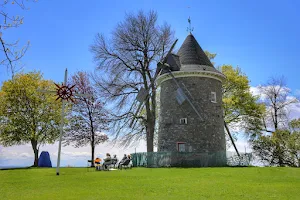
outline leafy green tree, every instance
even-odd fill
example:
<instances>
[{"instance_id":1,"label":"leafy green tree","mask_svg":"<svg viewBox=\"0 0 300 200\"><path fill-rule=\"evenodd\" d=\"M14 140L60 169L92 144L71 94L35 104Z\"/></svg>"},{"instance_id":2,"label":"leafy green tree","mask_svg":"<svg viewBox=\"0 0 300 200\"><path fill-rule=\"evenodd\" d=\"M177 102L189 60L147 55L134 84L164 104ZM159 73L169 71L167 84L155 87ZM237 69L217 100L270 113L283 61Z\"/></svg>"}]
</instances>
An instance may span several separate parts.
<instances>
[{"instance_id":1,"label":"leafy green tree","mask_svg":"<svg viewBox=\"0 0 300 200\"><path fill-rule=\"evenodd\" d=\"M205 50L204 53L205 51L206 56L210 59L212 64L214 65L215 63L214 64L213 60L216 56L218 54L213 53L209 53L211 52Z\"/></svg>"},{"instance_id":2,"label":"leafy green tree","mask_svg":"<svg viewBox=\"0 0 300 200\"><path fill-rule=\"evenodd\" d=\"M262 118L265 112L265 108L263 104L258 103L259 96L255 96L251 93L250 88L248 77L244 74L242 72L240 68L234 68L230 65L222 65L221 68L222 72L227 78L223 85L223 99L224 119L227 124L233 128L238 127L239 130L244 130L250 137L252 139L259 134L263 128Z\"/></svg>"},{"instance_id":3,"label":"leafy green tree","mask_svg":"<svg viewBox=\"0 0 300 200\"><path fill-rule=\"evenodd\" d=\"M294 119L289 122L291 133L289 143L289 147L292 158L297 166L300 167L300 118L296 119Z\"/></svg>"},{"instance_id":4,"label":"leafy green tree","mask_svg":"<svg viewBox=\"0 0 300 200\"><path fill-rule=\"evenodd\" d=\"M61 117L60 113L61 111L61 102L55 101L56 97L50 94L46 94L38 91L39 90L54 90L54 85L52 81L47 80L43 80L41 73L37 72L31 72L24 74L17 74L13 80L9 80L4 82L1 88L0 95L0 143L5 146L17 145L30 142L34 153L34 166L38 166L38 156L40 145L48 143L54 143L59 135L59 125Z\"/></svg>"},{"instance_id":5,"label":"leafy green tree","mask_svg":"<svg viewBox=\"0 0 300 200\"><path fill-rule=\"evenodd\" d=\"M242 130L249 135L251 139L255 138L259 134L260 134L263 128L262 118L263 118L265 111L265 106L258 102L259 97L252 94L250 90L250 83L247 76L242 72L240 68L235 68L230 65L223 65L218 68L226 77L226 79L223 83L223 100L224 120L228 125L230 127L233 129L237 128L238 130ZM215 58L217 54L212 53L205 51L206 54L211 61Z\"/></svg>"},{"instance_id":6,"label":"leafy green tree","mask_svg":"<svg viewBox=\"0 0 300 200\"><path fill-rule=\"evenodd\" d=\"M256 139L253 142L252 146L255 153L258 157L268 165L275 166L279 166L284 167L282 166L300 167L300 124L300 119L294 119L289 123L291 128L289 129L278 129L271 134L267 134L261 135Z\"/></svg>"},{"instance_id":7,"label":"leafy green tree","mask_svg":"<svg viewBox=\"0 0 300 200\"><path fill-rule=\"evenodd\" d=\"M262 97L261 102L265 105L266 109L265 114L262 119L264 127L260 135L257 136L253 142L253 149L260 159L264 161L270 165L287 166L299 166L299 158L300 154L299 149L299 120L293 120L289 122L288 111L289 105L299 102L296 98L291 96L291 90L286 86L285 79L282 77L278 78L270 78L266 84L259 86L259 90Z\"/></svg>"}]
</instances>

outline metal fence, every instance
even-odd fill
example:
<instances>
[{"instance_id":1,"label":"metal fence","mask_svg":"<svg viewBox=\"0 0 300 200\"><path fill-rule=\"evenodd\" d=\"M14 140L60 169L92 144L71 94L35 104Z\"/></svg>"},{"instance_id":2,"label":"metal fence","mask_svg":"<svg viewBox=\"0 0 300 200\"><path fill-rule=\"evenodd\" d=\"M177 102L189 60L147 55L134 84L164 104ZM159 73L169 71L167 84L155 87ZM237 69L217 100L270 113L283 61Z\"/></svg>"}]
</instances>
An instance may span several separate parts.
<instances>
[{"instance_id":1,"label":"metal fence","mask_svg":"<svg viewBox=\"0 0 300 200\"><path fill-rule=\"evenodd\" d=\"M147 153L146 151L142 153L135 153L131 154L132 156L132 163L134 167L167 167L211 167L234 166L249 166L252 158L252 153L242 154L239 156L230 152L201 153L193 152L151 152Z\"/></svg>"}]
</instances>

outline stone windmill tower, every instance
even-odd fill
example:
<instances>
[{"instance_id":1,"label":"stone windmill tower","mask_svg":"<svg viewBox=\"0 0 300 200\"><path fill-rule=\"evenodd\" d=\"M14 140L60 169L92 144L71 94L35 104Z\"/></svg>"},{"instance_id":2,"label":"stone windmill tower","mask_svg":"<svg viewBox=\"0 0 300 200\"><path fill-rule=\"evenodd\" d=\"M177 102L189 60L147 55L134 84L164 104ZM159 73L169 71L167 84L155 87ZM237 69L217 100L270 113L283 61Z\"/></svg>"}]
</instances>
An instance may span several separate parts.
<instances>
[{"instance_id":1,"label":"stone windmill tower","mask_svg":"<svg viewBox=\"0 0 300 200\"><path fill-rule=\"evenodd\" d=\"M157 82L160 87L160 105L159 120L158 143L158 152L190 152L209 153L226 152L223 111L222 108L222 82L226 77L214 67L196 40L194 36L190 33L186 38L179 50L177 54L169 54L164 69L158 77Z\"/></svg>"}]
</instances>

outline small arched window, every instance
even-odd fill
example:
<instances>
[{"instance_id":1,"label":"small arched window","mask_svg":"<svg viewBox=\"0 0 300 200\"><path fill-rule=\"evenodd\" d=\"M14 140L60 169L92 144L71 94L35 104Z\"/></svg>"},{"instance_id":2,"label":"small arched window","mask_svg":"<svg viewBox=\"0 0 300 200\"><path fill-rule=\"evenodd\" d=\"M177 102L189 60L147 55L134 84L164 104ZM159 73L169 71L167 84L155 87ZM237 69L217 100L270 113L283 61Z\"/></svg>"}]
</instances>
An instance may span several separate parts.
<instances>
[{"instance_id":1,"label":"small arched window","mask_svg":"<svg viewBox=\"0 0 300 200\"><path fill-rule=\"evenodd\" d=\"M217 103L216 92L211 92L211 94L210 98L212 103Z\"/></svg>"}]
</instances>

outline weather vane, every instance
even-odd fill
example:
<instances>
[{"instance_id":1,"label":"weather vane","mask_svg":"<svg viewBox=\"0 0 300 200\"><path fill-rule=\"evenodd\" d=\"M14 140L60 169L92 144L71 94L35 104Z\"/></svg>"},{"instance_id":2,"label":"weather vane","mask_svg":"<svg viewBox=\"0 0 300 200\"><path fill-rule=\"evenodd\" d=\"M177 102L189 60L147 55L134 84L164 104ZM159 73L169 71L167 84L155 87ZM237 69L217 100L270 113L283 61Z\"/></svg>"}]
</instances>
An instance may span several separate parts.
<instances>
[{"instance_id":1,"label":"weather vane","mask_svg":"<svg viewBox=\"0 0 300 200\"><path fill-rule=\"evenodd\" d=\"M187 27L187 31L189 31L191 33L192 32L194 28L192 27L191 26L191 21L190 16L188 19L189 27Z\"/></svg>"}]
</instances>

